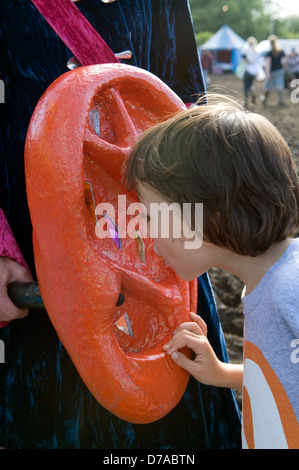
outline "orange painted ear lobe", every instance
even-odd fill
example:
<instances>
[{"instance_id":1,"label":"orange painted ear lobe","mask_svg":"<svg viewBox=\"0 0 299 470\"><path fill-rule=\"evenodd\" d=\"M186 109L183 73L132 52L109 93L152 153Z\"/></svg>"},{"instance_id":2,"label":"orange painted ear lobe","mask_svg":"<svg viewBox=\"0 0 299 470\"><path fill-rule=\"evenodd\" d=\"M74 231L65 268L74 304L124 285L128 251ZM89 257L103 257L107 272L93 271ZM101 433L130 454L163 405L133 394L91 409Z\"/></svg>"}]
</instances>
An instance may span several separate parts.
<instances>
[{"instance_id":1,"label":"orange painted ear lobe","mask_svg":"<svg viewBox=\"0 0 299 470\"><path fill-rule=\"evenodd\" d=\"M126 191L122 181L121 168L134 140L143 130L185 108L180 99L165 85L151 74L140 69L120 64L111 64L78 68L63 75L52 84L40 100L32 117L27 136L25 154L27 192L33 227L33 235L36 269L42 297L51 321L83 380L100 404L122 419L135 423L147 423L160 419L176 405L185 391L190 376L165 355L162 348L177 325L189 319L189 312L197 308L197 283L181 281L171 269L166 268L153 251L151 239L127 236L127 227L132 217L127 209L137 196Z\"/></svg>"}]
</instances>

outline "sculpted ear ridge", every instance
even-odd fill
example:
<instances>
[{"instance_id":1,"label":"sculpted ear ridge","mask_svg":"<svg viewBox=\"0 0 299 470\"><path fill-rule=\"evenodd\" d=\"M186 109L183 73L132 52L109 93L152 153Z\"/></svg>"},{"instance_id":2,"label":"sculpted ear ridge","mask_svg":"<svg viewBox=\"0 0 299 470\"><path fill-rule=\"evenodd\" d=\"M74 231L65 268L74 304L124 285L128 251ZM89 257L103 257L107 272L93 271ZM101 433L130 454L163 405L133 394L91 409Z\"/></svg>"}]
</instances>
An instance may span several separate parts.
<instances>
[{"instance_id":1,"label":"sculpted ear ridge","mask_svg":"<svg viewBox=\"0 0 299 470\"><path fill-rule=\"evenodd\" d=\"M83 380L100 404L122 419L136 423L147 423L160 419L176 405L182 396L188 383L189 375L164 354L162 348L177 325L188 319L190 310L196 309L197 299L196 281L188 283L181 280L153 253L150 238L122 236L123 226L118 227L118 195L126 195L126 205L136 201L124 188L121 175L121 167L134 139L144 129L176 112L185 108L180 99L164 84L150 73L121 63L76 68L58 78L43 95L34 112L27 134L25 156L27 193L32 221L36 270L41 293L47 312L61 340ZM117 209L112 215L102 211L104 203ZM98 221L105 233L95 233ZM133 218L127 211L126 224ZM121 293L123 301L117 305Z\"/></svg>"}]
</instances>

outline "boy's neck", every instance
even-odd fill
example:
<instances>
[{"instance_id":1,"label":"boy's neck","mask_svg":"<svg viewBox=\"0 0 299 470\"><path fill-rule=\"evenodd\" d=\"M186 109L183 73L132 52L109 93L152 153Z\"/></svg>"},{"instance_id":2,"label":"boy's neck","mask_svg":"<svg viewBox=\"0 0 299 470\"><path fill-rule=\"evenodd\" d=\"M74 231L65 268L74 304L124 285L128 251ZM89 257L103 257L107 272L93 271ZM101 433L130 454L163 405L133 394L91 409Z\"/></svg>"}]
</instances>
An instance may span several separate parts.
<instances>
[{"instance_id":1,"label":"boy's neck","mask_svg":"<svg viewBox=\"0 0 299 470\"><path fill-rule=\"evenodd\" d=\"M256 257L243 256L233 253L227 251L224 255L221 263L218 267L230 272L239 278L246 286L246 295L250 294L255 288L273 265L279 260L293 240L294 239L288 238L280 242L274 244L264 253Z\"/></svg>"}]
</instances>

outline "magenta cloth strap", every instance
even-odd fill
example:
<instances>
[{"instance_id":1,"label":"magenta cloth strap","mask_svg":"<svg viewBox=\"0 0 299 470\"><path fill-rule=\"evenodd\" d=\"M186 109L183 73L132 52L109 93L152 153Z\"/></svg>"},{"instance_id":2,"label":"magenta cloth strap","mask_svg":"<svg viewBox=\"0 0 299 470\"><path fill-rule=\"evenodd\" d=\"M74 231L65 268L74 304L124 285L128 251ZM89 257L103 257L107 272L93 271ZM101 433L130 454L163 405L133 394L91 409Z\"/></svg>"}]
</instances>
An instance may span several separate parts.
<instances>
[{"instance_id":1,"label":"magenta cloth strap","mask_svg":"<svg viewBox=\"0 0 299 470\"><path fill-rule=\"evenodd\" d=\"M109 47L76 6L71 0L31 0L35 6L65 44L72 52L81 65L91 65L103 63L110 63L119 62Z\"/></svg>"},{"instance_id":2,"label":"magenta cloth strap","mask_svg":"<svg viewBox=\"0 0 299 470\"><path fill-rule=\"evenodd\" d=\"M17 262L25 267L29 270L29 269L24 258L16 241L2 209L0 209L0 256L4 256L13 259Z\"/></svg>"}]
</instances>

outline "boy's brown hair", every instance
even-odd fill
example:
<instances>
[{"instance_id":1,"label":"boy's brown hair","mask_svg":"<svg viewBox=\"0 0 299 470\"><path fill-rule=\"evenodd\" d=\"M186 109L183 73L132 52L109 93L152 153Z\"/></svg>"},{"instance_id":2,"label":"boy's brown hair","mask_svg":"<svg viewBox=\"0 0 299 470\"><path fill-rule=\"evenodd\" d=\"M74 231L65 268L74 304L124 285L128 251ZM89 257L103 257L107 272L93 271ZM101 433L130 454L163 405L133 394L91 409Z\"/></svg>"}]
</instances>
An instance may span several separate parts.
<instances>
[{"instance_id":1,"label":"boy's brown hair","mask_svg":"<svg viewBox=\"0 0 299 470\"><path fill-rule=\"evenodd\" d=\"M289 147L277 129L262 115L248 112L228 97L208 97L208 103L184 111L166 121L155 126L144 133L131 153L125 167L128 189L134 189L138 181L144 182L165 197L168 202L187 203L203 203L204 223L204 240L242 255L256 256L266 251L273 243L283 240L293 234L299 223L299 184L297 172Z\"/></svg>"}]
</instances>

